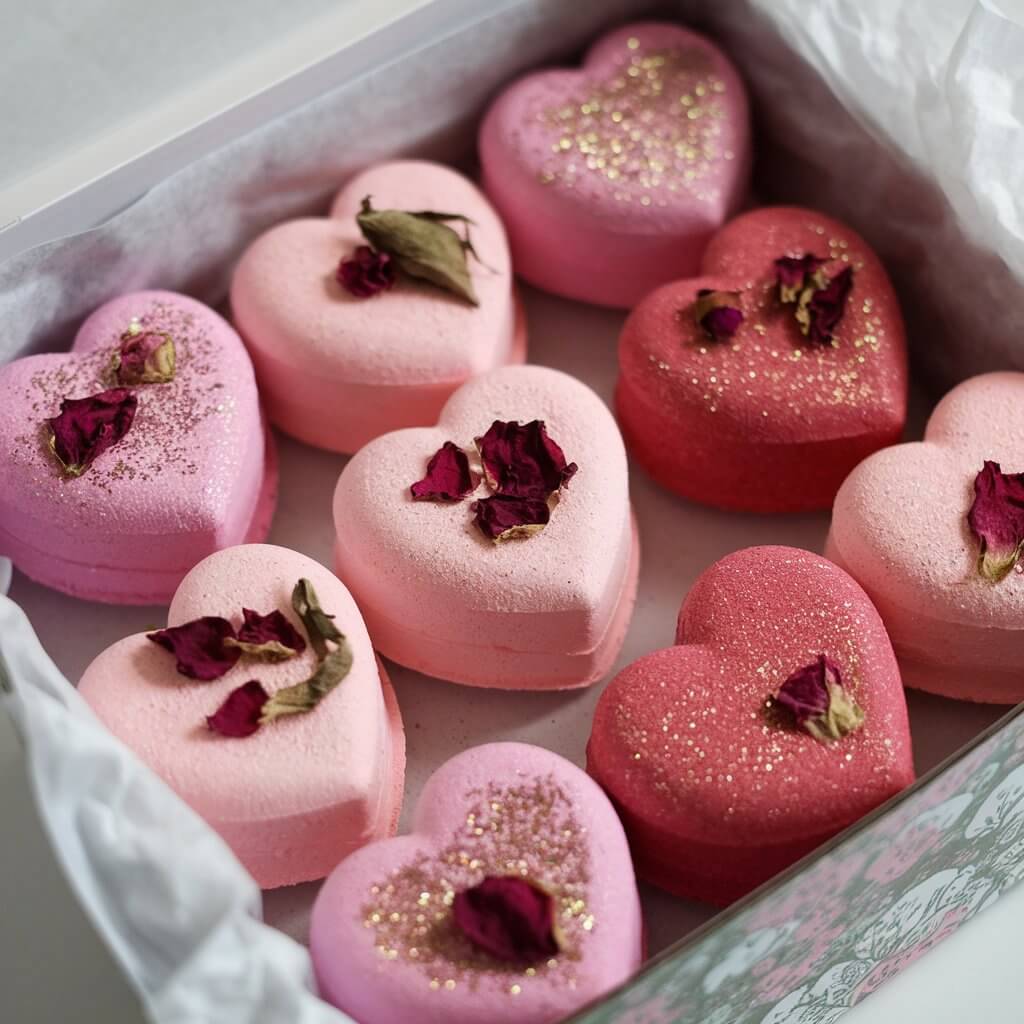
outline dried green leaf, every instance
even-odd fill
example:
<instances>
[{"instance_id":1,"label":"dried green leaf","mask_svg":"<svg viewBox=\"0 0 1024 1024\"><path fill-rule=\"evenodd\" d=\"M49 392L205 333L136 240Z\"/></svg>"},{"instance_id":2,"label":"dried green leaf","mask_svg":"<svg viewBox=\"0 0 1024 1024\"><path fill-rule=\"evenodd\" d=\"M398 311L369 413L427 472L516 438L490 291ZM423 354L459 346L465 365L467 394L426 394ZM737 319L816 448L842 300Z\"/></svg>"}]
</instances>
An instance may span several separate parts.
<instances>
[{"instance_id":1,"label":"dried green leaf","mask_svg":"<svg viewBox=\"0 0 1024 1024\"><path fill-rule=\"evenodd\" d=\"M349 674L353 661L353 655L347 640L342 636L338 647L323 658L312 676L308 679L292 686L274 692L263 706L259 720L261 725L283 716L310 712Z\"/></svg>"},{"instance_id":2,"label":"dried green leaf","mask_svg":"<svg viewBox=\"0 0 1024 1024\"><path fill-rule=\"evenodd\" d=\"M327 654L327 641L339 643L345 640L344 636L333 623L334 616L323 611L312 583L307 578L301 578L293 589L292 598L292 607L302 621L318 659L324 659Z\"/></svg>"},{"instance_id":3,"label":"dried green leaf","mask_svg":"<svg viewBox=\"0 0 1024 1024\"><path fill-rule=\"evenodd\" d=\"M256 659L271 662L279 662L289 659L298 653L295 649L275 640L262 643L253 643L240 640L234 637L226 637L223 642L224 646L237 648L247 655Z\"/></svg>"}]
</instances>

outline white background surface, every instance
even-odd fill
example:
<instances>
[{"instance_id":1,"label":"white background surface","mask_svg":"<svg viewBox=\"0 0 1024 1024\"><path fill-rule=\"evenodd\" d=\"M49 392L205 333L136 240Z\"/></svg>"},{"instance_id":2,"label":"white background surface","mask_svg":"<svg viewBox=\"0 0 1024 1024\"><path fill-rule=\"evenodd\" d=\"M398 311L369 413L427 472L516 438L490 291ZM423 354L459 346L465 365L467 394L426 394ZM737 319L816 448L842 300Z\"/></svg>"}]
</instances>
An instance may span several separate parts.
<instances>
[{"instance_id":1,"label":"white background surface","mask_svg":"<svg viewBox=\"0 0 1024 1024\"><path fill-rule=\"evenodd\" d=\"M410 0L293 0L287 5L251 0L247 4L185 0L171 6L111 0L89 3L0 0L0 23L14 28L5 32L12 55L0 63L0 124L4 125L0 186L6 199L59 193L157 142L173 129L173 117L200 118L228 106L251 91L253 82L266 84L328 51L350 34L418 5ZM1024 895L1019 891L971 923L844 1019L854 1024L1024 1020L1016 994L1020 951L1024 937ZM701 549L666 560L649 584L669 589L676 603L695 574L715 556L742 545L772 540L819 548L825 529L825 517L780 521L767 532L743 517L724 517L690 506L678 528L702 537ZM50 927L70 1000L77 970L85 970L90 958L75 959L61 917L62 893L55 887L22 890L8 886L0 916L0 948L13 941L19 914ZM995 716L989 711L919 698L911 702L915 722L924 715L932 722L928 745L917 745L920 762L931 764ZM285 444L283 492L292 502L323 500L338 459ZM608 352L618 324L612 314L585 311L592 319L582 323L580 308L541 297L530 302L545 326L535 352L544 360L544 337L556 338L565 315L571 316L574 334L588 333L592 344ZM532 737L579 759L583 729L567 739L549 713L562 698L515 702L523 726ZM418 718L440 701L457 722L460 709L474 702L468 692L438 684L398 686L413 740ZM18 580L13 595L30 613L51 652L61 646L63 600ZM60 666L74 679L92 652L145 621L129 625L106 613L82 616L79 623L83 638L89 634L89 648L69 649ZM8 878L38 877L38 849L2 842L3 871ZM285 507L273 539L326 558L318 549L328 538L299 536L297 523ZM691 913L697 921L700 913L676 907L651 922L655 946L665 943ZM0 819L16 835L18 818L30 813L23 800L0 788ZM672 619L666 622L661 636L635 635L626 660L671 639ZM269 908L282 922L300 933L303 914L276 900ZM36 959L37 985L52 987L53 959ZM104 989L93 975L79 975L99 1010ZM598 368L596 382L606 392L611 364ZM0 207L0 222L30 207ZM546 355L571 370L564 353L549 349ZM32 977L33 964L23 964L22 984ZM0 752L10 750L10 737L0 733ZM0 966L0 1011L4 1009L3 967ZM667 496L655 495L651 509L666 505ZM64 1019L56 1016L21 1018L27 1022ZM576 700L581 718L589 702ZM81 991L67 1005L81 1007ZM589 355L586 376L594 379ZM422 779L410 779L417 791Z\"/></svg>"}]
</instances>

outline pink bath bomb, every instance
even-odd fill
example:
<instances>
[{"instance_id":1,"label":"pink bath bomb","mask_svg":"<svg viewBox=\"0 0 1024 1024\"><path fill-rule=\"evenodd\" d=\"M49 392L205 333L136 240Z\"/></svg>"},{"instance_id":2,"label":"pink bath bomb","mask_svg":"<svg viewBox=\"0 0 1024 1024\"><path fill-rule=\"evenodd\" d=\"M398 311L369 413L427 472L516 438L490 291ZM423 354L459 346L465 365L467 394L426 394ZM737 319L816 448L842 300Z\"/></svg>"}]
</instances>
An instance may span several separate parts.
<instances>
[{"instance_id":1,"label":"pink bath bomb","mask_svg":"<svg viewBox=\"0 0 1024 1024\"><path fill-rule=\"evenodd\" d=\"M655 286L697 272L703 251L714 232L743 203L749 178L750 142L746 93L738 73L722 52L706 38L677 25L650 22L628 25L603 36L590 50L580 70L557 69L534 72L510 85L491 106L480 129L479 148L485 189L507 225L516 272L535 285L567 297L613 307L630 307Z\"/></svg>"},{"instance_id":2,"label":"pink bath bomb","mask_svg":"<svg viewBox=\"0 0 1024 1024\"><path fill-rule=\"evenodd\" d=\"M876 453L852 472L837 495L827 546L828 556L848 570L870 595L890 632L906 685L957 699L1010 704L1024 699L1024 573L1013 570L996 582L979 573L980 539L969 527L968 514L974 500L975 480L987 460L998 463L1005 474L1024 472L1024 374L1005 372L975 376L944 396L930 417L923 442L898 445Z\"/></svg>"},{"instance_id":3,"label":"pink bath bomb","mask_svg":"<svg viewBox=\"0 0 1024 1024\"><path fill-rule=\"evenodd\" d=\"M168 292L149 291L124 295L101 306L81 326L69 353L29 356L0 367L0 549L30 578L74 596L120 604L166 604L189 569L213 551L248 540L262 540L268 531L276 498L277 475L270 438L264 426L252 366L238 335L217 313L189 297ZM135 414L126 433L99 453L78 477L65 472L50 445L49 420L58 416L63 402L124 389ZM155 345L170 342L174 350L173 378L143 381L141 369L129 376L133 338L145 356ZM113 362L125 350L125 369L118 373Z\"/></svg>"},{"instance_id":4,"label":"pink bath bomb","mask_svg":"<svg viewBox=\"0 0 1024 1024\"><path fill-rule=\"evenodd\" d=\"M599 700L587 752L587 769L609 794L625 825L639 876L678 895L724 905L747 893L911 783L914 777L906 708L896 660L880 618L862 589L843 571L821 556L786 547L755 547L731 554L704 572L681 605L674 646L640 658L615 677ZM791 676L824 656L838 667L844 693L863 711L862 726L836 739L816 739L776 697Z\"/></svg>"},{"instance_id":5,"label":"pink bath bomb","mask_svg":"<svg viewBox=\"0 0 1024 1024\"><path fill-rule=\"evenodd\" d=\"M403 792L405 756L401 718L386 674L376 659L358 609L346 589L329 570L303 555L272 545L243 545L217 553L197 565L182 582L168 611L168 626L175 627L205 616L219 616L240 627L243 606L264 615L279 610L303 637L308 636L291 603L292 590L302 577L312 582L321 606L345 637L353 655L350 672L312 711L275 719L244 738L217 734L206 724L234 690L255 678L269 694L309 678L318 665L311 642L300 654L274 664L244 656L222 676L206 683L179 673L174 655L141 633L124 638L99 655L85 671L78 689L102 722L220 834L263 889L323 878L346 853L395 831Z\"/></svg>"},{"instance_id":6,"label":"pink bath bomb","mask_svg":"<svg viewBox=\"0 0 1024 1024\"><path fill-rule=\"evenodd\" d=\"M763 513L796 512L829 508L844 477L862 458L899 439L906 419L907 371L906 343L901 311L886 272L868 245L845 225L812 211L790 207L768 207L739 216L717 234L705 254L699 277L676 281L647 296L630 314L620 337L616 411L631 454L655 480L683 497L723 508ZM820 277L807 292L815 308L814 333L803 334L797 298L783 302L776 260L807 255L818 257ZM733 317L731 333L705 318L706 302L719 302ZM810 294L845 285L849 290L838 304L812 298ZM826 310L842 312L837 321L823 333Z\"/></svg>"},{"instance_id":7,"label":"pink bath bomb","mask_svg":"<svg viewBox=\"0 0 1024 1024\"><path fill-rule=\"evenodd\" d=\"M364 1024L553 1024L628 979L641 963L642 926L638 896L625 835L606 796L578 767L545 749L518 743L497 743L470 748L448 761L429 780L418 803L410 834L370 845L342 862L326 882L313 909L309 946L323 997ZM504 943L500 955L473 942L459 925L453 908L487 878L507 880L512 875L520 889L523 879L548 894L546 913L533 916L546 938L553 912L561 937L553 953L512 960Z\"/></svg>"}]
</instances>

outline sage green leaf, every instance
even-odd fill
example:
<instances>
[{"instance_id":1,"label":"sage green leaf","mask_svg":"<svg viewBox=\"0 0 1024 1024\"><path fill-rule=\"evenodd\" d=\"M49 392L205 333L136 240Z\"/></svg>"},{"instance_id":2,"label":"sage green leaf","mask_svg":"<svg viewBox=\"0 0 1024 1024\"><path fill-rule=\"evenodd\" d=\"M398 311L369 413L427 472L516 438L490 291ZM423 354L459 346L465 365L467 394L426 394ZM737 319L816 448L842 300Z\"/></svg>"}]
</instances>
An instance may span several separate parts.
<instances>
[{"instance_id":1,"label":"sage green leaf","mask_svg":"<svg viewBox=\"0 0 1024 1024\"><path fill-rule=\"evenodd\" d=\"M321 607L313 585L308 579L301 578L293 589L292 598L292 607L302 621L318 659L323 659L327 654L327 641L338 643L344 640L344 636L333 623L334 616L327 614Z\"/></svg>"},{"instance_id":2,"label":"sage green leaf","mask_svg":"<svg viewBox=\"0 0 1024 1024\"><path fill-rule=\"evenodd\" d=\"M342 637L338 647L329 653L320 661L314 674L306 680L274 692L263 706L260 717L261 725L287 715L306 713L314 709L350 672L353 661L353 654L346 638Z\"/></svg>"},{"instance_id":3,"label":"sage green leaf","mask_svg":"<svg viewBox=\"0 0 1024 1024\"><path fill-rule=\"evenodd\" d=\"M240 640L230 636L223 639L223 645L227 647L234 647L240 650L244 654L257 659L270 662L280 662L288 659L298 654L297 650L284 644L277 640L273 640L262 643L254 643Z\"/></svg>"}]
</instances>

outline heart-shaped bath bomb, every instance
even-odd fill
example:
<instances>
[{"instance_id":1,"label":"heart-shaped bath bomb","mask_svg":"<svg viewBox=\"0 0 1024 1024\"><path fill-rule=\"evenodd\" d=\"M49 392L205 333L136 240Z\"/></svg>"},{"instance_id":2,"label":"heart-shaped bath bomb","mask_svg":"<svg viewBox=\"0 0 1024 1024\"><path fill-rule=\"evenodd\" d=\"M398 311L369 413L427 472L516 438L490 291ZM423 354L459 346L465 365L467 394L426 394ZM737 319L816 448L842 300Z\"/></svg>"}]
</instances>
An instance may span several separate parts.
<instances>
[{"instance_id":1,"label":"heart-shaped bath bomb","mask_svg":"<svg viewBox=\"0 0 1024 1024\"><path fill-rule=\"evenodd\" d=\"M389 658L430 675L472 685L520 689L555 689L587 685L607 672L622 643L634 604L639 551L630 513L626 456L614 419L598 396L578 380L548 367L505 367L467 383L448 402L436 427L401 430L372 441L352 458L339 478L334 500L337 570L360 604L376 649ZM462 501L414 501L409 486L423 478L430 458L448 441L468 452L495 421L545 422L548 435L579 468L554 499L549 522L538 534L494 544L474 523L473 503L493 494L484 480L474 477L475 489Z\"/></svg>"},{"instance_id":2,"label":"heart-shaped bath bomb","mask_svg":"<svg viewBox=\"0 0 1024 1024\"><path fill-rule=\"evenodd\" d=\"M252 367L238 335L220 316L196 300L170 292L148 291L125 295L103 305L81 325L70 353L29 356L0 367L0 548L30 578L75 596L121 604L167 603L187 571L212 551L248 540L262 540L268 531L276 498L277 475L269 436L264 429ZM130 400L138 404L127 435L98 455L79 477L65 474L49 443L48 420L57 416L65 399L80 399L121 387L111 361L129 338L172 340L175 355L173 380L130 386Z\"/></svg>"},{"instance_id":3,"label":"heart-shaped bath bomb","mask_svg":"<svg viewBox=\"0 0 1024 1024\"><path fill-rule=\"evenodd\" d=\"M488 201L470 181L447 167L423 161L395 161L373 166L353 178L336 197L329 218L309 218L282 223L262 235L246 250L234 274L230 298L235 323L248 346L270 417L278 428L312 445L352 453L386 430L433 423L448 396L468 379L509 362L521 362L525 355L525 325L518 319L508 247L503 226ZM368 244L355 219L368 196L375 210L431 211L464 216L471 222L447 222L461 236L468 236L477 255L466 253L466 264L479 304L475 306L445 289L399 272L393 286L367 298L352 294L337 278L340 261L354 259L358 248Z\"/></svg>"},{"instance_id":4,"label":"heart-shaped bath bomb","mask_svg":"<svg viewBox=\"0 0 1024 1024\"><path fill-rule=\"evenodd\" d=\"M255 678L269 694L308 678L318 664L312 646L285 661L271 663L244 656L223 677L205 683L178 673L175 656L140 632L116 643L90 663L78 688L102 722L219 832L263 889L323 878L346 853L395 831L403 790L405 755L401 718L386 674L377 661L359 611L347 590L330 571L302 554L272 545L244 545L218 552L197 565L182 582L170 606L167 626L178 626L204 616L219 616L239 627L244 606L263 615L279 610L308 641L308 636L291 605L292 590L302 577L312 582L320 604L347 639L353 656L350 673L310 712L275 719L242 739L212 732L206 721L236 688Z\"/></svg>"},{"instance_id":5,"label":"heart-shaped bath bomb","mask_svg":"<svg viewBox=\"0 0 1024 1024\"><path fill-rule=\"evenodd\" d=\"M587 752L587 768L607 792L623 818L639 876L679 895L723 905L748 892L911 783L914 776L905 701L895 657L880 618L862 589L843 571L820 555L785 547L755 547L731 554L704 572L685 599L678 620L675 646L649 654L626 667L604 691L597 708ZM775 697L792 674L816 663L823 654L838 668L843 691L863 712L862 726L834 740L814 738Z\"/></svg>"},{"instance_id":6,"label":"heart-shaped bath bomb","mask_svg":"<svg viewBox=\"0 0 1024 1024\"><path fill-rule=\"evenodd\" d=\"M572 298L607 306L630 307L655 286L696 271L710 237L744 200L749 177L750 139L746 93L738 73L722 52L706 38L674 24L637 23L612 31L591 48L581 70L558 69L535 72L510 85L492 105L481 127L479 145L485 190L500 212L508 231L516 272L541 288Z\"/></svg>"},{"instance_id":7,"label":"heart-shaped bath bomb","mask_svg":"<svg viewBox=\"0 0 1024 1024\"><path fill-rule=\"evenodd\" d=\"M799 207L762 208L738 217L720 231L706 251L700 277L668 284L647 297L631 314L621 334L616 409L630 452L657 481L684 497L725 508L759 512L788 512L829 508L845 475L866 455L899 439L906 417L907 370L905 334L898 303L883 267L866 243L845 225ZM801 333L798 297L782 302L775 260L808 255L820 258L821 283L847 280L850 286L829 342ZM708 329L729 325L703 321L701 300L722 303L743 317L733 333Z\"/></svg>"},{"instance_id":8,"label":"heart-shaped bath bomb","mask_svg":"<svg viewBox=\"0 0 1024 1024\"><path fill-rule=\"evenodd\" d=\"M328 878L313 909L310 945L320 990L327 999L364 1024L551 1024L628 979L641 962L642 925L637 891L625 835L606 796L578 767L545 749L518 743L495 743L467 749L441 766L427 782L416 808L411 834L374 844L347 858ZM466 937L452 908L486 878L517 876L547 891L562 940L554 954L514 961L490 955Z\"/></svg>"},{"instance_id":9,"label":"heart-shaped bath bomb","mask_svg":"<svg viewBox=\"0 0 1024 1024\"><path fill-rule=\"evenodd\" d=\"M938 405L929 420L923 442L898 445L876 453L853 471L837 495L826 553L854 576L872 598L891 635L906 685L960 699L999 703L1024 701L1024 575L1014 569L996 583L979 573L980 544L966 518L974 500L975 479L989 460L1009 474L1024 472L1024 374L1007 372L977 376L954 388Z\"/></svg>"}]
</instances>

